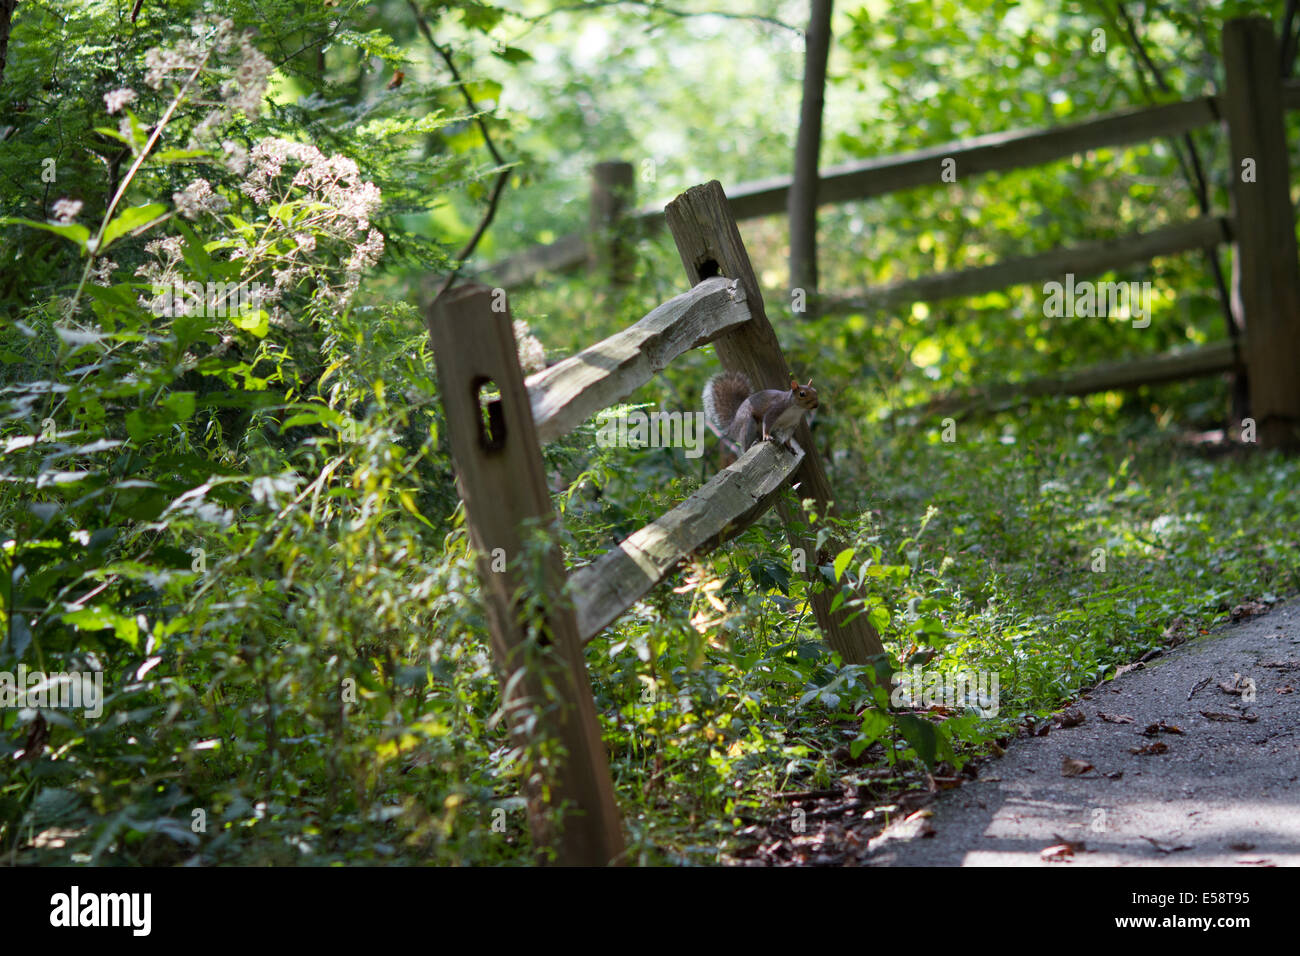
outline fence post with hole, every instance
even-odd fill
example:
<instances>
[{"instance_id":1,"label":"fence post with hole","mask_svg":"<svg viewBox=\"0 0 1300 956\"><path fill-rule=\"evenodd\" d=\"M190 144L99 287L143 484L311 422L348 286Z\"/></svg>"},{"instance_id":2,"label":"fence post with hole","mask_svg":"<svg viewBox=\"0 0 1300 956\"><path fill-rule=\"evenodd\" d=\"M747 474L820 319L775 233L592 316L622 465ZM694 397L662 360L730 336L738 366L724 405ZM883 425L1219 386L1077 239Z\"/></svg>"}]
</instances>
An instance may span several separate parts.
<instances>
[{"instance_id":1,"label":"fence post with hole","mask_svg":"<svg viewBox=\"0 0 1300 956\"><path fill-rule=\"evenodd\" d=\"M716 275L739 281L751 313L750 321L723 334L713 342L723 367L745 373L754 389L776 388L789 389L791 374L776 335L766 315L760 289L722 185L716 180L689 189L666 206L668 224L691 286ZM849 664L865 664L885 653L881 641L865 614L833 613L831 593L823 589L810 594L810 603L827 642ZM795 431L795 439L807 452L790 482L800 498L813 498L820 517L829 515L833 494L810 435L806 421ZM775 501L792 549L804 549L810 586L822 582L819 565L830 562L827 553L819 554L811 537L800 530L805 521L800 511L781 497Z\"/></svg>"},{"instance_id":2,"label":"fence post with hole","mask_svg":"<svg viewBox=\"0 0 1300 956\"><path fill-rule=\"evenodd\" d=\"M526 587L537 582L526 563L539 557L524 547L532 525L551 532L556 518L549 496L541 454L503 290L467 284L448 293L432 307L428 321L458 487L478 565L489 618L492 648L501 676L503 702L516 743L527 752L544 742L562 749L527 769L530 824L538 849L553 846L560 865L607 865L624 851L621 825L574 613L564 594L565 568L555 543L541 558L542 593L527 594ZM547 804L563 813L548 814Z\"/></svg>"}]
</instances>

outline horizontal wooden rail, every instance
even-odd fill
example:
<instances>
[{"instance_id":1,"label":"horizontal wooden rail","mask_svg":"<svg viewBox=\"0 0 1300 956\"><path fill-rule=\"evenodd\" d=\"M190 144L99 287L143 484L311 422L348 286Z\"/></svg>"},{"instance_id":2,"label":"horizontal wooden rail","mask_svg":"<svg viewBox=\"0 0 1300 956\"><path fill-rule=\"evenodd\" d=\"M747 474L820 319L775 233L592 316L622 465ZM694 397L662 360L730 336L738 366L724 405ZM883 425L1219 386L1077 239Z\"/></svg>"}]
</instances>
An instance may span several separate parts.
<instances>
[{"instance_id":1,"label":"horizontal wooden rail","mask_svg":"<svg viewBox=\"0 0 1300 956\"><path fill-rule=\"evenodd\" d=\"M951 416L963 415L982 410L996 411L1024 404L1037 397L1069 395L1084 395L1113 390L1129 390L1144 386L1205 376L1232 370L1237 362L1232 341L1221 341L1152 356L1118 362L1098 364L1025 381L964 389L942 395L926 403L900 411L896 417L906 421L917 421L942 415ZM1245 339L1240 343L1244 355Z\"/></svg>"},{"instance_id":2,"label":"horizontal wooden rail","mask_svg":"<svg viewBox=\"0 0 1300 956\"><path fill-rule=\"evenodd\" d=\"M589 641L671 573L681 561L693 554L704 553L740 533L762 515L803 460L805 454L795 441L793 455L776 442L760 442L674 509L629 536L598 560L570 574L569 586L574 602L580 640Z\"/></svg>"},{"instance_id":3,"label":"horizontal wooden rail","mask_svg":"<svg viewBox=\"0 0 1300 956\"><path fill-rule=\"evenodd\" d=\"M902 154L859 161L826 168L821 174L818 195L819 205L866 199L918 186L940 184L940 160L950 158L956 161L956 175L962 179L974 174L1040 165L1093 149L1123 145L1176 134L1217 121L1222 115L1219 96L1207 96L1165 105L1134 108L1079 122L1043 129L995 133ZM728 192L732 208L737 220L785 213L791 177L783 176L739 185ZM1284 108L1300 110L1300 80L1288 80L1284 85Z\"/></svg>"},{"instance_id":4,"label":"horizontal wooden rail","mask_svg":"<svg viewBox=\"0 0 1300 956\"><path fill-rule=\"evenodd\" d=\"M714 277L659 306L636 324L525 380L538 438L543 444L561 437L603 409L620 401L645 383L685 351L704 345L751 318L743 287L723 277Z\"/></svg>"},{"instance_id":5,"label":"horizontal wooden rail","mask_svg":"<svg viewBox=\"0 0 1300 956\"><path fill-rule=\"evenodd\" d=\"M475 275L477 281L494 283L500 286L510 288L525 284L545 273L565 273L585 264L588 256L588 243L584 234L568 234L550 244L534 246L520 253L500 260L487 266Z\"/></svg>"},{"instance_id":6,"label":"horizontal wooden rail","mask_svg":"<svg viewBox=\"0 0 1300 956\"><path fill-rule=\"evenodd\" d=\"M1177 134L1217 121L1222 115L1219 96L1205 96L1177 103L1126 110L1085 121L1042 129L995 133L902 154L868 159L826 168L819 177L819 206L866 199L917 186L940 184L940 159L954 158L958 177L1039 165L1093 149L1124 145ZM574 233L544 246L537 246L486 267L479 275L507 287L524 284L544 272L564 273L587 262L586 236ZM741 184L729 191L729 205L736 220L786 213L791 176L779 176ZM645 207L629 217L643 230L655 230L662 226L661 209ZM1300 78L1283 83L1283 107L1288 110L1300 109Z\"/></svg>"},{"instance_id":7,"label":"horizontal wooden rail","mask_svg":"<svg viewBox=\"0 0 1300 956\"><path fill-rule=\"evenodd\" d=\"M821 312L830 313L883 308L920 301L929 302L953 297L978 295L1037 280L1051 279L1070 273L1077 275L1095 275L1134 262L1196 249L1208 248L1231 240L1229 221L1225 217L1207 216L1150 231L1056 248L1033 256L1006 259L991 265L932 275L826 299L818 307Z\"/></svg>"}]
</instances>

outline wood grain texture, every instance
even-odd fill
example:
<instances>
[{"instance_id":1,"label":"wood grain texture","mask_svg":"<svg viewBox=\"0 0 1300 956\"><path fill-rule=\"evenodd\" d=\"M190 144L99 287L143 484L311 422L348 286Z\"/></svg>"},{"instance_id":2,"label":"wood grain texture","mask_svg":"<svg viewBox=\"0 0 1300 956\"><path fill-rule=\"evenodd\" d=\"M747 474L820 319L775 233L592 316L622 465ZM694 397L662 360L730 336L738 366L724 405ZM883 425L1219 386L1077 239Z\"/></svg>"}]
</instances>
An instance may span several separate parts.
<instances>
[{"instance_id":1,"label":"wood grain texture","mask_svg":"<svg viewBox=\"0 0 1300 956\"><path fill-rule=\"evenodd\" d=\"M718 474L678 506L623 540L616 548L571 575L569 587L574 599L579 635L587 642L672 572L685 558L706 552L741 532L765 512L805 456L796 443L794 455L773 441L757 444L736 462Z\"/></svg>"},{"instance_id":2,"label":"wood grain texture","mask_svg":"<svg viewBox=\"0 0 1300 956\"><path fill-rule=\"evenodd\" d=\"M479 569L489 619L491 644L498 666L512 732L520 746L531 747L542 737L560 743L566 759L545 768L551 784L551 807L565 807L558 836L536 789L529 793L530 822L538 845L554 844L560 864L605 865L619 857L623 849L621 826L573 609L562 599L565 576L560 548L554 547L544 556L545 597L540 612L526 609L518 600L526 583L535 587L535 579L522 574L525 540L533 524L550 531L555 521L508 310L492 311L492 289L468 284L452 291L435 305L428 320L456 476ZM489 382L499 390L499 399L481 408L480 393ZM492 566L496 556L504 557L504 569ZM530 627L541 637L529 638Z\"/></svg>"},{"instance_id":3,"label":"wood grain texture","mask_svg":"<svg viewBox=\"0 0 1300 956\"><path fill-rule=\"evenodd\" d=\"M687 190L666 206L667 220L689 281L694 285L717 275L739 280L751 312L751 320L718 338L713 345L725 369L743 372L756 389L787 388L791 375L776 335L766 315L758 283L721 184L713 181ZM847 663L866 664L885 652L879 638L864 614L846 621L846 612L831 613L831 595L822 589L810 594L810 603L827 642ZM791 480L799 498L814 498L820 514L829 514L834 497L815 449L806 422L801 422L793 438L808 452ZM828 542L819 553L814 540L794 530L804 522L803 513L781 495L774 499L793 549L800 549L807 557L809 582L821 583L818 565L827 562L836 542Z\"/></svg>"},{"instance_id":4,"label":"wood grain texture","mask_svg":"<svg viewBox=\"0 0 1300 956\"><path fill-rule=\"evenodd\" d=\"M1225 108L1233 164L1230 173L1232 202L1237 231L1232 284L1233 310L1243 318L1249 344L1245 350L1250 404L1260 446L1300 450L1300 269L1290 193L1290 159L1283 114L1283 89L1279 79L1279 53L1271 22L1262 18L1232 19L1224 26ZM1254 163L1254 182L1243 181L1243 162Z\"/></svg>"},{"instance_id":5,"label":"wood grain texture","mask_svg":"<svg viewBox=\"0 0 1300 956\"><path fill-rule=\"evenodd\" d=\"M615 404L647 382L682 353L713 341L717 336L749 320L750 313L739 284L716 277L664 303L634 325L526 379L537 434L544 444L563 436L601 410Z\"/></svg>"}]
</instances>

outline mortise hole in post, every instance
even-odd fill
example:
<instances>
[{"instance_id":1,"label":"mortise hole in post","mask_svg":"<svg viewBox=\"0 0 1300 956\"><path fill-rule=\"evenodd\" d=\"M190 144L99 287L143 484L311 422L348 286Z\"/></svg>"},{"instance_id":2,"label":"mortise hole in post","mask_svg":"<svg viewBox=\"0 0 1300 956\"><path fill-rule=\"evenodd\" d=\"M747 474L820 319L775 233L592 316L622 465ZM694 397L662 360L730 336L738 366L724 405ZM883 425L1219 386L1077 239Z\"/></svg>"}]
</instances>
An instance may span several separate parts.
<instances>
[{"instance_id":1,"label":"mortise hole in post","mask_svg":"<svg viewBox=\"0 0 1300 956\"><path fill-rule=\"evenodd\" d=\"M480 446L486 451L496 451L505 447L506 431L503 407L498 388L491 378L479 376L471 382L471 391L479 411L478 421Z\"/></svg>"},{"instance_id":2,"label":"mortise hole in post","mask_svg":"<svg viewBox=\"0 0 1300 956\"><path fill-rule=\"evenodd\" d=\"M719 264L715 259L710 258L704 260L698 264L697 269L701 280L719 276L723 274Z\"/></svg>"}]
</instances>

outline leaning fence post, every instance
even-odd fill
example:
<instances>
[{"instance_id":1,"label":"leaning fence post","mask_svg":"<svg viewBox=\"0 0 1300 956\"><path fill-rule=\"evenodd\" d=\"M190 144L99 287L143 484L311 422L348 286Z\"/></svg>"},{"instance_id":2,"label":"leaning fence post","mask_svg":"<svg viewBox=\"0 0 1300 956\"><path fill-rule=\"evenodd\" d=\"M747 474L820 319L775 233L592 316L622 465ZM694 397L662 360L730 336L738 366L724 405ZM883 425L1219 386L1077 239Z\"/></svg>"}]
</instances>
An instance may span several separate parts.
<instances>
[{"instance_id":1,"label":"leaning fence post","mask_svg":"<svg viewBox=\"0 0 1300 956\"><path fill-rule=\"evenodd\" d=\"M573 609L562 599L565 576L562 556L554 548L542 558L543 583L538 604L528 608L521 600L525 584L536 585L536 578L526 574L524 546L531 522L548 529L555 520L504 291L468 284L447 294L431 308L428 322L459 491L484 588L493 652L499 667L505 707L517 743L528 748L544 741L561 744L563 755L548 755L545 768L529 767L529 818L538 846L554 843L561 865L603 865L616 860L623 851L621 825ZM537 773L544 773L552 807L564 806L559 837L552 832Z\"/></svg>"},{"instance_id":2,"label":"leaning fence post","mask_svg":"<svg viewBox=\"0 0 1300 956\"><path fill-rule=\"evenodd\" d=\"M1261 447L1300 448L1300 315L1300 262L1297 255L1294 212L1290 199L1289 155L1282 105L1278 47L1269 19L1243 18L1226 22L1223 35L1225 86L1223 101L1234 165L1230 172L1235 242L1232 291L1235 311L1244 318L1250 405Z\"/></svg>"},{"instance_id":3,"label":"leaning fence post","mask_svg":"<svg viewBox=\"0 0 1300 956\"><path fill-rule=\"evenodd\" d=\"M603 273L610 285L616 289L630 284L634 271L634 255L628 232L627 214L634 202L635 189L632 163L621 161L608 161L595 164L592 171L589 219L589 248L588 259L590 271Z\"/></svg>"},{"instance_id":4,"label":"leaning fence post","mask_svg":"<svg viewBox=\"0 0 1300 956\"><path fill-rule=\"evenodd\" d=\"M721 184L717 180L690 188L666 206L667 220L691 286L717 274L741 282L752 319L713 342L724 368L744 372L754 388L789 388L790 372L774 330L766 317L761 291ZM846 621L846 611L831 612L832 594L823 589L810 594L810 603L827 642L849 664L866 664L884 653L880 639L864 613ZM794 437L808 453L790 481L800 498L814 498L820 516L829 514L833 495L806 423L801 423ZM818 555L813 540L795 530L804 521L801 513L781 497L775 501L792 548L802 549L807 558L807 573L810 583L821 580L818 566L826 555Z\"/></svg>"}]
</instances>

